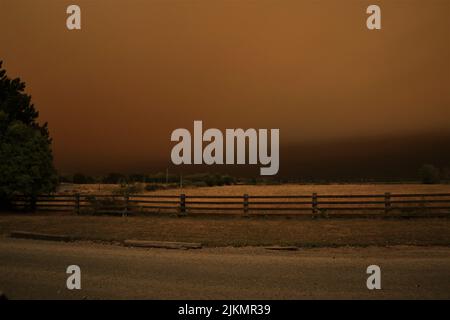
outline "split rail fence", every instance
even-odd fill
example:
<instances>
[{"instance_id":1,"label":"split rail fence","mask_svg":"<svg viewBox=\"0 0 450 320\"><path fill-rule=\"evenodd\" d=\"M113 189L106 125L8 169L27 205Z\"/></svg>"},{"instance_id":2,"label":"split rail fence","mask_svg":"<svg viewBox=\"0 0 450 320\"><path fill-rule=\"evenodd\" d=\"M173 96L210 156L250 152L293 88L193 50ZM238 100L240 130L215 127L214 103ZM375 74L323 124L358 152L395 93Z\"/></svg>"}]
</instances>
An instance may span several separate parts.
<instances>
[{"instance_id":1,"label":"split rail fence","mask_svg":"<svg viewBox=\"0 0 450 320\"><path fill-rule=\"evenodd\" d=\"M15 201L15 205L18 210L55 211L59 212L68 211L78 214L117 214L122 215L135 214L174 213L179 215L204 214L236 214L245 216L256 215L298 215L302 214L323 215L342 213L383 213L387 214L396 212L409 214L420 213L430 213L450 214L450 193L420 194L359 194L349 195L331 194L325 195L315 193L308 195L247 195L226 196L176 195L108 195L100 194L96 195L84 194L62 195L41 195L32 200L23 196L18 196Z\"/></svg>"}]
</instances>

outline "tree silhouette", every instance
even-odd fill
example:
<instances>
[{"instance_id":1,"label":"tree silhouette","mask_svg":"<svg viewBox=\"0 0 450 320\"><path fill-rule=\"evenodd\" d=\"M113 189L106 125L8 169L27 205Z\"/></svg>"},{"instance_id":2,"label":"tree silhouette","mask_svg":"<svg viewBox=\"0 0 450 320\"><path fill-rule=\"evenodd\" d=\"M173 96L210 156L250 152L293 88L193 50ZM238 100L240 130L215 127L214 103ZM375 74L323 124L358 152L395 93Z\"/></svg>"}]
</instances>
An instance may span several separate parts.
<instances>
[{"instance_id":1,"label":"tree silhouette","mask_svg":"<svg viewBox=\"0 0 450 320\"><path fill-rule=\"evenodd\" d=\"M18 78L14 79L8 78L6 72L2 67L2 63L0 60L0 207L8 207L13 196L17 194L28 196L34 201L39 193L48 193L55 190L57 183L57 175L53 163L53 157L51 147L51 140L48 130L47 124L40 125L37 120L39 114L31 102L31 97L25 93L25 83Z\"/></svg>"},{"instance_id":2,"label":"tree silhouette","mask_svg":"<svg viewBox=\"0 0 450 320\"><path fill-rule=\"evenodd\" d=\"M422 183L427 184L436 184L440 183L440 170L436 167L433 165L429 164L425 164L420 168L419 173Z\"/></svg>"}]
</instances>

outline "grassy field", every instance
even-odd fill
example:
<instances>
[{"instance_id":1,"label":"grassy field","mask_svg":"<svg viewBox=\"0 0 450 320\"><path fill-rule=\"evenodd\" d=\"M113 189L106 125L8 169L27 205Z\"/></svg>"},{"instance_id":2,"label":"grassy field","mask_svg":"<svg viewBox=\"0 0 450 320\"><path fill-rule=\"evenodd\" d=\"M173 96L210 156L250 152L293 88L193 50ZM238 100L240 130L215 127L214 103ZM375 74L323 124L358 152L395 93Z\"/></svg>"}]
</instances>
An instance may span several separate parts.
<instances>
[{"instance_id":1,"label":"grassy field","mask_svg":"<svg viewBox=\"0 0 450 320\"><path fill-rule=\"evenodd\" d=\"M285 184L281 185L239 185L195 188L197 187L180 188L165 190L160 190L153 192L142 191L143 194L179 195L181 193L188 195L241 195L245 194L254 195L309 195L315 192L319 194L384 194L385 192L398 193L450 193L450 184L437 184L433 185L419 184L328 184L324 185L304 184ZM85 185L65 184L58 189L60 193L110 193L117 189L118 185L106 184L89 184Z\"/></svg>"},{"instance_id":2,"label":"grassy field","mask_svg":"<svg viewBox=\"0 0 450 320\"><path fill-rule=\"evenodd\" d=\"M329 219L322 220L274 218L199 218L189 217L185 218L167 217L119 217L97 216L82 216L54 214L1 214L0 219L0 234L6 236L12 231L24 231L55 234L66 234L88 240L119 241L127 239L139 239L163 241L176 241L199 242L207 246L250 246L273 245L292 245L304 247L365 246L373 245L377 246L394 245L450 245L450 219L412 219L408 220L370 219Z\"/></svg>"},{"instance_id":3,"label":"grassy field","mask_svg":"<svg viewBox=\"0 0 450 320\"><path fill-rule=\"evenodd\" d=\"M122 241L126 239L141 239L163 241L177 241L200 242L207 246L250 246L273 245L293 245L305 247L364 246L374 245L378 246L393 245L450 245L450 219L445 218L383 219L379 218L367 219L362 218L348 219L323 219L275 217L259 217L245 218L241 217L195 216L179 218L172 215L162 216L136 216L130 217L92 216L77 216L70 212L66 214L0 214L0 234L5 236L14 230L56 234L65 234L88 240L115 241ZM161 190L152 193L164 195L178 195L182 193L189 195L242 195L246 193L252 195L309 195L315 192L319 194L382 194L386 192L397 193L450 193L450 185L396 184L346 184L312 185L287 184L283 185L238 185L218 187L192 188ZM81 192L86 194L103 193L109 194L119 186L113 185L62 185L60 192L67 193Z\"/></svg>"},{"instance_id":4,"label":"grassy field","mask_svg":"<svg viewBox=\"0 0 450 320\"><path fill-rule=\"evenodd\" d=\"M304 184L285 184L281 185L239 185L208 187L195 187L167 189L150 192L139 190L132 193L144 195L170 195L178 197L182 194L189 196L240 196L236 199L187 199L185 212L189 214L242 214L244 204L243 195L256 196L306 196L306 198L298 199L260 199L250 198L247 203L248 212L252 214L269 215L278 214L309 215L312 211L312 194L316 192L319 196L354 195L382 195L377 198L364 197L349 199L320 198L316 202L321 215L328 216L372 214L383 214L387 205L384 196L386 192L393 194L417 194L450 193L450 184L427 185L423 184L332 184L326 185ZM392 209L387 213L391 215L395 214L415 216L440 216L449 214L450 202L450 197L435 197L414 196L406 198L392 198ZM138 214L147 212L158 213L173 213L179 211L178 198L172 199L156 198L152 199L153 203L148 204L148 198L142 197L132 197L133 211ZM80 193L85 195L114 193L120 187L116 185L63 185L60 191L66 194ZM91 203L85 203L88 207Z\"/></svg>"}]
</instances>

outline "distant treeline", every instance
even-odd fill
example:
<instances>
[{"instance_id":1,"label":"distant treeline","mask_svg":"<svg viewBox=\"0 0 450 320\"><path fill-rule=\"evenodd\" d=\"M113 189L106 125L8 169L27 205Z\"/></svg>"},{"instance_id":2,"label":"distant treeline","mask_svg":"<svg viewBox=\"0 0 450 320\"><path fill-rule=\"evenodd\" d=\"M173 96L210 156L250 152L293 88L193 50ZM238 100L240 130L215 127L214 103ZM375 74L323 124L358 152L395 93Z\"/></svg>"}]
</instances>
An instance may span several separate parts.
<instances>
[{"instance_id":1,"label":"distant treeline","mask_svg":"<svg viewBox=\"0 0 450 320\"><path fill-rule=\"evenodd\" d=\"M195 186L202 187L241 184L262 184L266 185L300 182L297 180L278 178L256 177L236 177L228 174L214 173L196 173L183 175L177 174L167 174L162 172L151 174L132 174L128 175L117 173L111 173L105 176L92 176L80 173L72 175L60 175L60 183L91 184L129 184L142 183L150 185L160 185L167 184L172 185ZM303 181L306 183L310 183L310 181Z\"/></svg>"},{"instance_id":2,"label":"distant treeline","mask_svg":"<svg viewBox=\"0 0 450 320\"><path fill-rule=\"evenodd\" d=\"M380 183L384 182L391 183L417 182L419 181L425 184L433 184L446 182L450 182L450 167L440 168L430 164L426 164L419 169L416 177L411 177L411 179L399 179L388 177L384 178L372 179L368 178L362 179L349 178L333 179L328 180L324 179L305 178L301 179L295 178L269 177L255 177L251 178L245 177L237 177L226 174L214 173L197 173L184 175L160 172L152 174L144 174L140 173L127 175L119 173L113 173L103 176L92 176L80 173L60 176L60 183L89 184L94 184L98 183L107 184L132 184L136 183L153 184L164 184L205 187L208 186L217 186L239 184L264 184L268 185L288 183L322 184L341 183Z\"/></svg>"},{"instance_id":3,"label":"distant treeline","mask_svg":"<svg viewBox=\"0 0 450 320\"><path fill-rule=\"evenodd\" d=\"M60 182L63 183L88 184L100 183L107 184L131 184L135 183L156 184L176 184L202 186L232 185L237 183L239 179L230 175L215 173L203 173L191 174L184 176L160 172L153 174L134 174L126 175L118 173L111 173L105 176L91 176L80 173L77 173L73 175L66 175L60 176Z\"/></svg>"}]
</instances>

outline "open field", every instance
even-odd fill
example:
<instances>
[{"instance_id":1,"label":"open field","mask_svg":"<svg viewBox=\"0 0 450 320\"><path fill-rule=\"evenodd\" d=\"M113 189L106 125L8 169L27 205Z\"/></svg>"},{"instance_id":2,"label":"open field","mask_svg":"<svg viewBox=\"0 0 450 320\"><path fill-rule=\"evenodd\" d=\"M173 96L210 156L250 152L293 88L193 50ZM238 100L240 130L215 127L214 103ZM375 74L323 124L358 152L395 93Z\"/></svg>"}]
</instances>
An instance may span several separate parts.
<instances>
[{"instance_id":1,"label":"open field","mask_svg":"<svg viewBox=\"0 0 450 320\"><path fill-rule=\"evenodd\" d=\"M125 215L130 214L172 214L176 213L192 215L216 214L251 215L300 215L329 217L372 216L388 215L409 216L442 217L450 215L450 184L427 185L423 184L351 184L309 185L294 184L272 185L237 185L213 187L166 189L146 193L143 184L138 187L126 188L119 192L120 187L116 185L71 185L65 184L60 187L58 194L50 197L43 196L38 199L37 209L41 211L69 211L80 213L95 214L99 213ZM17 208L27 208L27 199L19 198L16 202Z\"/></svg>"},{"instance_id":2,"label":"open field","mask_svg":"<svg viewBox=\"0 0 450 320\"><path fill-rule=\"evenodd\" d=\"M189 195L201 195L210 196L225 195L241 195L245 194L254 195L310 195L314 192L320 194L383 194L387 192L394 193L450 193L450 184L435 184L431 185L423 184L321 184L283 184L281 185L239 185L208 187L203 187L199 188L193 187L160 190L153 192L143 191L144 194L178 195L182 193ZM59 187L59 193L69 193L108 194L118 189L118 185L108 184L87 184L83 185L69 184L64 184Z\"/></svg>"},{"instance_id":3,"label":"open field","mask_svg":"<svg viewBox=\"0 0 450 320\"><path fill-rule=\"evenodd\" d=\"M200 299L275 299L332 298L435 298L448 299L450 292L448 283L450 259L450 218L370 218L312 219L308 217L267 216L231 217L209 215L180 217L174 214L139 216L105 216L77 215L71 211L64 213L0 213L0 288L11 298L103 299L107 298ZM316 185L234 186L164 190L145 194L176 195L180 194L208 196L249 194L258 196L275 195L345 194L424 193L449 193L449 185L387 185ZM198 250L174 250L127 248L120 245L101 245L97 243L119 244L128 239L201 243L205 248ZM13 230L47 234L72 236L78 241L71 243L14 239L7 238ZM83 291L70 291L65 289L66 267L74 262L83 267ZM383 271L383 290L369 291L365 286L367 265L379 264ZM66 194L76 192L98 194L99 190L88 184L79 189L65 190ZM268 251L262 246L300 246L298 251ZM99 193L111 194L117 186L111 185Z\"/></svg>"},{"instance_id":4,"label":"open field","mask_svg":"<svg viewBox=\"0 0 450 320\"><path fill-rule=\"evenodd\" d=\"M311 220L311 207L303 212L307 214L300 218L299 212L294 212L295 218L262 215L249 218L242 217L242 204L237 204L239 214L233 218L209 215L195 216L178 218L173 214L166 214L155 216L130 216L120 217L83 215L79 217L73 213L73 199L66 213L0 214L0 234L6 235L15 230L56 234L65 234L88 240L121 241L128 239L140 239L162 241L200 242L207 246L249 246L272 245L320 246L327 247L339 246L396 245L450 245L450 219L444 218L439 219L430 217L410 219L382 219L376 215L371 219L364 219L358 210L355 220L348 219L344 214L344 219L325 219ZM313 193L333 195L348 194L383 194L387 192L402 194L409 193L450 193L450 185L396 184L353 184L331 185L308 185L289 184L285 185L238 185L218 187L175 189L144 193L148 195L175 195L176 199L162 199L176 202L171 206L178 206L180 192L193 196L226 196L248 194L257 196L298 195L309 195ZM77 192L99 194L98 185L64 185L66 194ZM110 195L116 185L104 185L99 188ZM132 201L133 206L140 201L154 201L154 198ZM396 217L389 212L385 217ZM424 208L421 213L428 214Z\"/></svg>"},{"instance_id":5,"label":"open field","mask_svg":"<svg viewBox=\"0 0 450 320\"><path fill-rule=\"evenodd\" d=\"M55 214L0 214L0 234L5 237L12 231L24 231L54 234L65 234L88 240L121 241L128 239L139 239L161 241L199 242L209 247L222 246L292 245L303 247L366 246L405 245L437 245L450 246L450 219L321 219L317 220L276 218L211 218L189 217L185 218L167 217L120 217L98 216L82 216Z\"/></svg>"}]
</instances>

